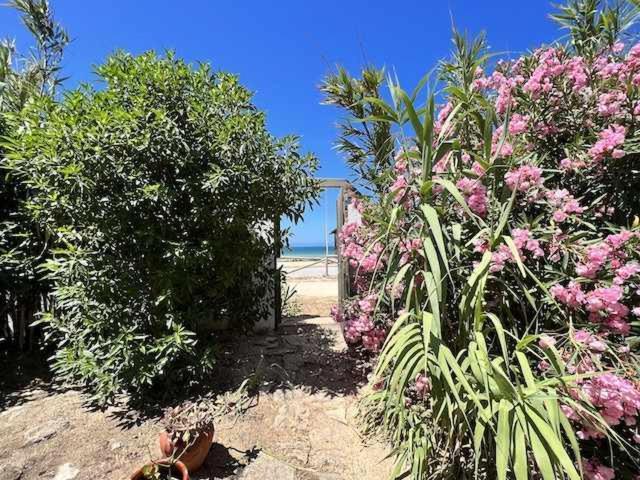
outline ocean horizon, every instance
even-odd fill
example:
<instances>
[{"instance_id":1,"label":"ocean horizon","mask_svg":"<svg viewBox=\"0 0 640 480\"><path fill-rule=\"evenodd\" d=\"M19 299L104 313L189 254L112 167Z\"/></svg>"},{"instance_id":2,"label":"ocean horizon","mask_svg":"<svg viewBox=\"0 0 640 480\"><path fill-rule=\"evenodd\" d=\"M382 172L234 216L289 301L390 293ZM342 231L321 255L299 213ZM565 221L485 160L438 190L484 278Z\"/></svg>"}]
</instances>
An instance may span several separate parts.
<instances>
[{"instance_id":1,"label":"ocean horizon","mask_svg":"<svg viewBox=\"0 0 640 480\"><path fill-rule=\"evenodd\" d=\"M325 245L306 245L304 246L291 246L283 250L282 257L309 257L313 258L318 257L324 257L325 253ZM336 255L336 250L334 246L330 245L328 249L329 255Z\"/></svg>"}]
</instances>

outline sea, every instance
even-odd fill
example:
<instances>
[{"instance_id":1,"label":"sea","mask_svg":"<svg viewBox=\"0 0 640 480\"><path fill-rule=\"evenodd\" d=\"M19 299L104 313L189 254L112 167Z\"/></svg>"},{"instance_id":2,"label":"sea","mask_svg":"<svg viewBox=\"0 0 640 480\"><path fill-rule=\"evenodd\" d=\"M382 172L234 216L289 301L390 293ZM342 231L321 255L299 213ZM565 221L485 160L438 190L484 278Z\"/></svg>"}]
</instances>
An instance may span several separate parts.
<instances>
[{"instance_id":1,"label":"sea","mask_svg":"<svg viewBox=\"0 0 640 480\"><path fill-rule=\"evenodd\" d=\"M325 256L325 245L318 245L316 246L291 246L283 251L282 258L290 257L298 257L321 258ZM336 255L336 251L334 246L330 245L328 249L329 255Z\"/></svg>"}]
</instances>

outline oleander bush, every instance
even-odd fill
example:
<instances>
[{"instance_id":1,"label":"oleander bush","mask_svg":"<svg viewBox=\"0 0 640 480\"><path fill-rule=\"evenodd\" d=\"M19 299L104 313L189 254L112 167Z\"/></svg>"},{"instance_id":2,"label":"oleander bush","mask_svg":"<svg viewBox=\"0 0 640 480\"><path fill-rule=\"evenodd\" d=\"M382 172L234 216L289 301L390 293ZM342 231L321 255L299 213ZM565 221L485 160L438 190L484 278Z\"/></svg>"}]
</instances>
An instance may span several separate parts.
<instances>
[{"instance_id":1,"label":"oleander bush","mask_svg":"<svg viewBox=\"0 0 640 480\"><path fill-rule=\"evenodd\" d=\"M638 116L640 112L640 46L629 39L639 11L634 3L576 0L559 9L554 18L569 31L569 41L539 48L514 61L501 61L491 68L483 37L470 42L456 33L452 58L440 65L441 109L430 92L422 103L419 91L409 95L395 82L389 82L390 102L371 98L383 112L367 120L391 125L397 157L385 193L362 202L363 222L343 226L340 245L356 272L356 296L334 313L352 347L371 352L377 358L370 391L363 404L368 428L389 438L397 458L394 478L628 479L638 476L640 385L637 357L640 309L640 185Z\"/></svg>"},{"instance_id":2,"label":"oleander bush","mask_svg":"<svg viewBox=\"0 0 640 480\"><path fill-rule=\"evenodd\" d=\"M162 57L151 52L136 56L118 52L97 68L98 86L86 85L64 94L63 99L43 98L26 106L19 114L7 116L13 134L4 144L7 153L3 168L30 193L22 206L35 226L51 238L51 250L40 272L52 285L53 307L41 315L49 341L55 345L54 368L62 378L88 387L97 401L106 402L122 391L141 396L154 390L186 386L210 372L214 364L215 327L226 324L235 329L249 328L270 306L264 300L276 277L265 261L280 242L271 224L282 215L299 221L306 203L314 199L318 187L311 176L316 164L315 157L300 155L295 137L274 138L266 131L264 114L251 103L252 94L231 74L214 71L207 65L192 67L169 53Z\"/></svg>"}]
</instances>

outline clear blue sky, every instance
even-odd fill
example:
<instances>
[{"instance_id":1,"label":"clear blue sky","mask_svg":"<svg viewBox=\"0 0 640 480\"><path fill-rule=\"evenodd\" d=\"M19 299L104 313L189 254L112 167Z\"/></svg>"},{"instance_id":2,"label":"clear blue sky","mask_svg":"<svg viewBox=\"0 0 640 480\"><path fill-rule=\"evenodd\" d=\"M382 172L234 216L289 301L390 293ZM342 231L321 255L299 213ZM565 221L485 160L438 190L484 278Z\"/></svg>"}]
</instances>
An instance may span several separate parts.
<instances>
[{"instance_id":1,"label":"clear blue sky","mask_svg":"<svg viewBox=\"0 0 640 480\"><path fill-rule=\"evenodd\" d=\"M267 112L269 129L276 135L291 133L300 135L303 148L316 154L322 163L319 175L327 177L348 177L349 173L338 153L333 150L338 112L333 108L320 105L321 97L317 87L323 77L338 63L355 72L366 62L395 69L403 84L409 89L450 50L451 18L459 29L474 34L485 29L492 51L517 53L555 39L561 34L547 17L553 8L548 0L399 0L394 2L373 0L325 0L321 2L298 0L194 0L186 1L164 0L50 0L58 18L74 39L67 52L64 64L65 74L70 76L68 87L92 79L92 66L101 62L116 48L138 53L151 49L161 51L171 48L188 61L209 61L215 68L237 73L244 84L254 91L256 104ZM323 207L308 214L303 225L296 228L293 243L321 243ZM0 36L15 38L21 50L30 44L28 36L21 27L16 13L3 7L0 11ZM331 209L336 195L329 195Z\"/></svg>"}]
</instances>

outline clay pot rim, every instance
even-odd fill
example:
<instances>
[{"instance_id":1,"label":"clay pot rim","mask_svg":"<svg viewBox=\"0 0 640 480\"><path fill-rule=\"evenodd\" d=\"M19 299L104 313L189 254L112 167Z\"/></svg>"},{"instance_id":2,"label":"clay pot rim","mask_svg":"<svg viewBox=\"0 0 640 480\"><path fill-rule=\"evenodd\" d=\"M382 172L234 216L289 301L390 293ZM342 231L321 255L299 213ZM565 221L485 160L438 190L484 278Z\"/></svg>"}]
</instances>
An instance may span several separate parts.
<instances>
[{"instance_id":1,"label":"clay pot rim","mask_svg":"<svg viewBox=\"0 0 640 480\"><path fill-rule=\"evenodd\" d=\"M160 459L162 460L152 461L139 468L131 477L131 480L135 480L142 477L142 472L144 468L150 465L156 465L176 467L182 475L182 480L190 480L189 473L187 468L184 463L178 460L176 461L171 461L168 459Z\"/></svg>"}]
</instances>

